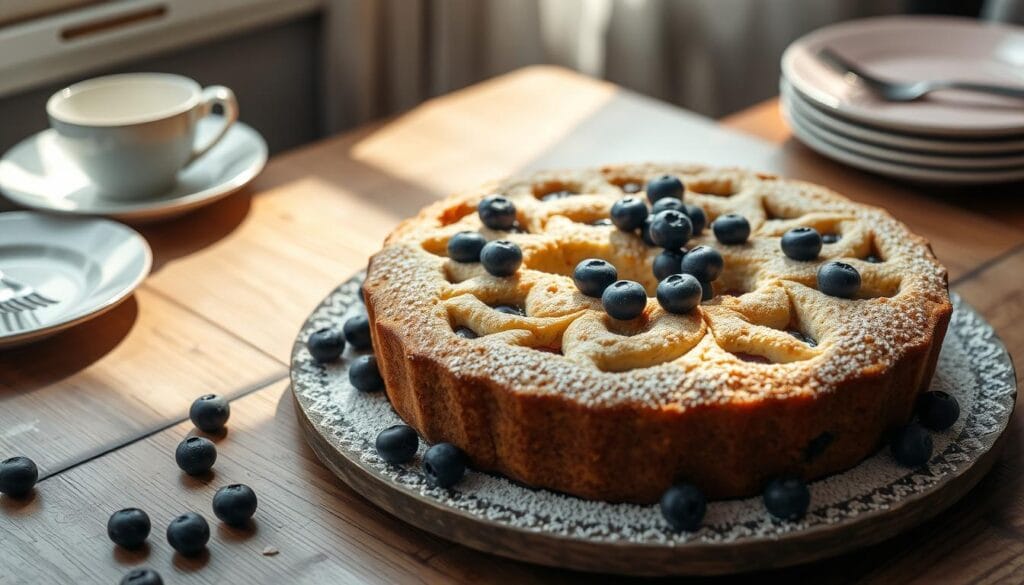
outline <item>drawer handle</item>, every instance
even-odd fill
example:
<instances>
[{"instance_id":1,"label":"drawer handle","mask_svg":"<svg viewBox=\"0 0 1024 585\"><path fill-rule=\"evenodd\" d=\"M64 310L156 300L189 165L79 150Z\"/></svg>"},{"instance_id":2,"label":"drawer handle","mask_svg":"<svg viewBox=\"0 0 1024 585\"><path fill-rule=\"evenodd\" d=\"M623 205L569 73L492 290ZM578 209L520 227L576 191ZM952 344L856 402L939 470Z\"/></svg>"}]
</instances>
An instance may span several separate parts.
<instances>
[{"instance_id":1,"label":"drawer handle","mask_svg":"<svg viewBox=\"0 0 1024 585\"><path fill-rule=\"evenodd\" d=\"M100 34L116 29L164 17L168 11L166 6L160 5L120 14L75 25L61 30L60 38L65 41L70 41Z\"/></svg>"}]
</instances>

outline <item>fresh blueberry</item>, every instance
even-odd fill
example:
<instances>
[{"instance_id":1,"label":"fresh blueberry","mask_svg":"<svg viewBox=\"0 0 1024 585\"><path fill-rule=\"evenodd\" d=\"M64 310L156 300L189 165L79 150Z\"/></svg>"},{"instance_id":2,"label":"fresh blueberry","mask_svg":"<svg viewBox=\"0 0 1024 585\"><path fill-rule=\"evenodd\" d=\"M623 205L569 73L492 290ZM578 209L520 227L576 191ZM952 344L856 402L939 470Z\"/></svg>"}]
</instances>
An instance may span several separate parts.
<instances>
[{"instance_id":1,"label":"fresh blueberry","mask_svg":"<svg viewBox=\"0 0 1024 585\"><path fill-rule=\"evenodd\" d=\"M514 204L508 199L502 196L495 195L484 198L478 205L478 214L483 224L487 227L494 230L502 230L506 231L512 229L516 222L516 209Z\"/></svg>"},{"instance_id":2,"label":"fresh blueberry","mask_svg":"<svg viewBox=\"0 0 1024 585\"><path fill-rule=\"evenodd\" d=\"M673 197L664 197L653 203L651 207L651 216L656 215L662 211L671 210L679 211L685 213L685 209L686 205L680 199Z\"/></svg>"},{"instance_id":3,"label":"fresh blueberry","mask_svg":"<svg viewBox=\"0 0 1024 585\"><path fill-rule=\"evenodd\" d=\"M718 217L712 224L712 229L719 242L729 245L744 244L748 239L751 232L751 228L749 223L746 218L738 214L731 213Z\"/></svg>"},{"instance_id":4,"label":"fresh blueberry","mask_svg":"<svg viewBox=\"0 0 1024 585\"><path fill-rule=\"evenodd\" d=\"M573 276L574 282L580 292L587 296L600 298L606 288L617 280L617 269L607 261L599 259L588 259L580 262L574 270Z\"/></svg>"},{"instance_id":5,"label":"fresh blueberry","mask_svg":"<svg viewBox=\"0 0 1024 585\"><path fill-rule=\"evenodd\" d=\"M479 336L475 331L465 326L458 326L454 331L456 335L464 339L475 339Z\"/></svg>"},{"instance_id":6,"label":"fresh blueberry","mask_svg":"<svg viewBox=\"0 0 1024 585\"><path fill-rule=\"evenodd\" d=\"M635 197L626 197L616 201L612 206L610 213L612 221L620 230L627 231L633 231L642 227L649 213L646 203L639 198Z\"/></svg>"},{"instance_id":7,"label":"fresh blueberry","mask_svg":"<svg viewBox=\"0 0 1024 585\"><path fill-rule=\"evenodd\" d=\"M257 509L258 501L256 494L249 486L242 484L232 484L218 489L213 498L212 505L215 516L230 526L241 527L245 526Z\"/></svg>"},{"instance_id":8,"label":"fresh blueberry","mask_svg":"<svg viewBox=\"0 0 1024 585\"><path fill-rule=\"evenodd\" d=\"M480 256L481 262L486 271L492 275L500 277L510 276L516 272L522 263L523 255L519 246L512 242L504 240L495 240L487 243L483 248Z\"/></svg>"},{"instance_id":9,"label":"fresh blueberry","mask_svg":"<svg viewBox=\"0 0 1024 585\"><path fill-rule=\"evenodd\" d=\"M199 513L187 512L176 517L168 526L166 535L168 542L176 551L184 556L196 556L204 550L210 537L210 531L208 523Z\"/></svg>"},{"instance_id":10,"label":"fresh blueberry","mask_svg":"<svg viewBox=\"0 0 1024 585\"><path fill-rule=\"evenodd\" d=\"M821 236L823 244L833 244L839 241L841 238L840 234L834 233L826 233Z\"/></svg>"},{"instance_id":11,"label":"fresh blueberry","mask_svg":"<svg viewBox=\"0 0 1024 585\"><path fill-rule=\"evenodd\" d=\"M680 250L692 236L692 225L686 214L675 210L667 210L659 213L653 217L650 228L651 238L655 244L667 249Z\"/></svg>"},{"instance_id":12,"label":"fresh blueberry","mask_svg":"<svg viewBox=\"0 0 1024 585\"><path fill-rule=\"evenodd\" d=\"M201 437L193 436L185 439L176 447L175 459L179 468L189 475L200 475L210 470L216 461L217 457L216 447L211 440Z\"/></svg>"},{"instance_id":13,"label":"fresh blueberry","mask_svg":"<svg viewBox=\"0 0 1024 585\"><path fill-rule=\"evenodd\" d=\"M703 231L707 224L707 217L703 209L698 206L691 204L685 204L685 213L690 218L693 229L693 235L699 235Z\"/></svg>"},{"instance_id":14,"label":"fresh blueberry","mask_svg":"<svg viewBox=\"0 0 1024 585\"><path fill-rule=\"evenodd\" d=\"M478 232L470 231L463 231L455 234L449 239L447 246L447 253L449 258L457 262L466 263L472 263L479 262L480 254L482 249L487 242L486 238Z\"/></svg>"},{"instance_id":15,"label":"fresh blueberry","mask_svg":"<svg viewBox=\"0 0 1024 585\"><path fill-rule=\"evenodd\" d=\"M429 485L445 488L455 485L464 475L466 467L465 454L457 447L450 443L443 442L434 445L427 449L423 457L423 467Z\"/></svg>"},{"instance_id":16,"label":"fresh blueberry","mask_svg":"<svg viewBox=\"0 0 1024 585\"><path fill-rule=\"evenodd\" d=\"M151 524L149 516L142 510L135 508L126 508L113 513L108 520L107 531L110 540L122 547L128 549L136 549L142 546L151 531Z\"/></svg>"},{"instance_id":17,"label":"fresh blueberry","mask_svg":"<svg viewBox=\"0 0 1024 585\"><path fill-rule=\"evenodd\" d=\"M120 582L120 585L163 585L163 581L160 575L154 570L147 568L135 568L126 573Z\"/></svg>"},{"instance_id":18,"label":"fresh blueberry","mask_svg":"<svg viewBox=\"0 0 1024 585\"><path fill-rule=\"evenodd\" d=\"M384 382L379 370L376 358L372 355L359 356L359 357L352 361L349 370L349 381L356 389L362 392L374 392L384 389Z\"/></svg>"},{"instance_id":19,"label":"fresh blueberry","mask_svg":"<svg viewBox=\"0 0 1024 585\"><path fill-rule=\"evenodd\" d=\"M851 298L855 296L861 285L861 278L859 272L852 266L842 262L832 261L821 265L817 272L817 282L818 288L822 293L832 296L843 298Z\"/></svg>"},{"instance_id":20,"label":"fresh blueberry","mask_svg":"<svg viewBox=\"0 0 1024 585\"><path fill-rule=\"evenodd\" d=\"M368 350L372 345L370 331L370 326L367 315L362 314L358 314L346 320L343 326L343 331L346 341L354 348L358 350Z\"/></svg>"},{"instance_id":21,"label":"fresh blueberry","mask_svg":"<svg viewBox=\"0 0 1024 585\"><path fill-rule=\"evenodd\" d=\"M799 261L808 261L816 259L822 248L823 238L816 229L809 227L797 227L789 230L783 235L780 241L780 246L783 252L788 258Z\"/></svg>"},{"instance_id":22,"label":"fresh blueberry","mask_svg":"<svg viewBox=\"0 0 1024 585\"><path fill-rule=\"evenodd\" d=\"M673 274L679 274L681 262L683 260L685 252L681 250L664 250L655 257L652 265L653 273L658 281L662 280Z\"/></svg>"},{"instance_id":23,"label":"fresh blueberry","mask_svg":"<svg viewBox=\"0 0 1024 585\"><path fill-rule=\"evenodd\" d=\"M33 489L38 479L38 468L32 460L23 456L17 456L0 461L0 493L15 498L22 498L28 495Z\"/></svg>"},{"instance_id":24,"label":"fresh blueberry","mask_svg":"<svg viewBox=\"0 0 1024 585\"><path fill-rule=\"evenodd\" d=\"M226 399L214 394L206 394L196 399L190 407L189 416L193 424L202 431L208 433L216 433L223 429L230 416L230 404Z\"/></svg>"},{"instance_id":25,"label":"fresh blueberry","mask_svg":"<svg viewBox=\"0 0 1024 585\"><path fill-rule=\"evenodd\" d=\"M793 521L801 519L805 514L810 504L811 494L805 482L797 477L784 477L772 480L768 483L763 492L763 502L769 513L779 519Z\"/></svg>"},{"instance_id":26,"label":"fresh blueberry","mask_svg":"<svg viewBox=\"0 0 1024 585\"><path fill-rule=\"evenodd\" d=\"M498 305L493 307L494 310L500 313L509 315L520 316L526 316L526 313L524 309L518 306L508 305Z\"/></svg>"},{"instance_id":27,"label":"fresh blueberry","mask_svg":"<svg viewBox=\"0 0 1024 585\"><path fill-rule=\"evenodd\" d=\"M652 247L656 245L651 237L650 229L653 218L649 215L644 221L643 225L641 228L641 236L645 244Z\"/></svg>"},{"instance_id":28,"label":"fresh blueberry","mask_svg":"<svg viewBox=\"0 0 1024 585\"><path fill-rule=\"evenodd\" d=\"M602 304L606 312L612 317L619 320L629 320L640 316L646 307L647 297L645 289L639 283L626 280L619 280L610 285L604 292L602 296Z\"/></svg>"},{"instance_id":29,"label":"fresh blueberry","mask_svg":"<svg viewBox=\"0 0 1024 585\"><path fill-rule=\"evenodd\" d=\"M687 483L679 483L666 490L660 500L660 507L662 515L672 528L677 531L695 531L699 529L706 513L706 499L702 492L694 485Z\"/></svg>"},{"instance_id":30,"label":"fresh blueberry","mask_svg":"<svg viewBox=\"0 0 1024 585\"><path fill-rule=\"evenodd\" d=\"M700 304L703 296L703 291L700 283L697 278L689 274L675 274L667 277L659 283L656 292L657 299L662 307L670 313L682 314L688 312Z\"/></svg>"},{"instance_id":31,"label":"fresh blueberry","mask_svg":"<svg viewBox=\"0 0 1024 585\"><path fill-rule=\"evenodd\" d=\"M663 198L668 197L673 197L682 200L684 197L684 186L681 180L674 176L668 175L665 175L649 180L646 189L648 199L652 204Z\"/></svg>"},{"instance_id":32,"label":"fresh blueberry","mask_svg":"<svg viewBox=\"0 0 1024 585\"><path fill-rule=\"evenodd\" d=\"M323 328L312 333L307 341L307 349L315 360L321 363L333 361L339 357L344 350L345 344L343 333L334 328Z\"/></svg>"},{"instance_id":33,"label":"fresh blueberry","mask_svg":"<svg viewBox=\"0 0 1024 585\"><path fill-rule=\"evenodd\" d=\"M919 424L911 423L897 429L891 437L890 448L893 456L898 463L906 467L914 468L919 467L927 463L931 456L933 448L933 441L929 432Z\"/></svg>"},{"instance_id":34,"label":"fresh blueberry","mask_svg":"<svg viewBox=\"0 0 1024 585\"><path fill-rule=\"evenodd\" d=\"M709 282L717 279L721 273L724 267L724 259L718 251L708 246L702 245L693 248L684 256L681 262L680 271L686 274L690 274L694 276L700 281L705 282Z\"/></svg>"},{"instance_id":35,"label":"fresh blueberry","mask_svg":"<svg viewBox=\"0 0 1024 585\"><path fill-rule=\"evenodd\" d=\"M411 461L414 457L418 448L419 440L416 431L407 425L400 424L386 428L377 435L375 444L378 455L387 462L393 464L401 464Z\"/></svg>"},{"instance_id":36,"label":"fresh blueberry","mask_svg":"<svg viewBox=\"0 0 1024 585\"><path fill-rule=\"evenodd\" d=\"M947 429L953 425L960 416L960 407L957 400L949 394L943 391L929 391L920 395L917 401L916 408L919 421L926 428L933 431L941 431Z\"/></svg>"}]
</instances>

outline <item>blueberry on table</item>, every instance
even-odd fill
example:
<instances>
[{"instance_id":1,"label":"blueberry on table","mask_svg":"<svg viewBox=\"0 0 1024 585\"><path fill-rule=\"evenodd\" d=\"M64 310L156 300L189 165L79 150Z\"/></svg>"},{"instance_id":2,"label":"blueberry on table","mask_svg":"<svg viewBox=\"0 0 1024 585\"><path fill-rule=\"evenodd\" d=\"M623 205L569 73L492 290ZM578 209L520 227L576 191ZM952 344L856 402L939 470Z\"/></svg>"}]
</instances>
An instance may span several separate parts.
<instances>
[{"instance_id":1,"label":"blueberry on table","mask_svg":"<svg viewBox=\"0 0 1024 585\"><path fill-rule=\"evenodd\" d=\"M707 301L713 299L715 294L712 283L709 281L699 281L702 289L702 301Z\"/></svg>"},{"instance_id":2,"label":"blueberry on table","mask_svg":"<svg viewBox=\"0 0 1024 585\"><path fill-rule=\"evenodd\" d=\"M856 268L849 264L836 261L832 261L821 265L817 272L817 282L818 290L825 294L841 298L853 298L861 287L861 277Z\"/></svg>"},{"instance_id":3,"label":"blueberry on table","mask_svg":"<svg viewBox=\"0 0 1024 585\"><path fill-rule=\"evenodd\" d=\"M374 392L384 389L384 382L379 370L376 358L372 355L365 355L355 359L350 366L349 373L349 381L356 389L362 392Z\"/></svg>"},{"instance_id":4,"label":"blueberry on table","mask_svg":"<svg viewBox=\"0 0 1024 585\"><path fill-rule=\"evenodd\" d=\"M641 228L641 236L645 244L652 247L656 245L651 237L650 229L653 218L649 215L644 221L643 225Z\"/></svg>"},{"instance_id":5,"label":"blueberry on table","mask_svg":"<svg viewBox=\"0 0 1024 585\"><path fill-rule=\"evenodd\" d=\"M797 227L789 230L783 235L780 241L780 246L783 252L788 258L799 261L809 261L817 258L822 248L823 242L823 238L816 229L809 227Z\"/></svg>"},{"instance_id":6,"label":"blueberry on table","mask_svg":"<svg viewBox=\"0 0 1024 585\"><path fill-rule=\"evenodd\" d=\"M745 243L748 239L751 232L751 228L747 219L739 214L732 213L718 217L712 224L712 230L719 242L729 245L736 245Z\"/></svg>"},{"instance_id":7,"label":"blueberry on table","mask_svg":"<svg viewBox=\"0 0 1024 585\"><path fill-rule=\"evenodd\" d=\"M693 229L693 234L698 235L703 231L707 224L707 217L704 211L701 207L691 204L685 204L685 213L690 218Z\"/></svg>"},{"instance_id":8,"label":"blueberry on table","mask_svg":"<svg viewBox=\"0 0 1024 585\"><path fill-rule=\"evenodd\" d=\"M444 442L431 446L425 453L423 457L423 469L430 485L438 487L447 488L456 484L464 475L466 467L466 456L458 447L450 443Z\"/></svg>"},{"instance_id":9,"label":"blueberry on table","mask_svg":"<svg viewBox=\"0 0 1024 585\"><path fill-rule=\"evenodd\" d=\"M201 515L193 512L187 512L176 517L168 526L166 534L168 542L177 552L185 556L195 556L201 553L205 548L210 536L210 531L208 523Z\"/></svg>"},{"instance_id":10,"label":"blueberry on table","mask_svg":"<svg viewBox=\"0 0 1024 585\"><path fill-rule=\"evenodd\" d=\"M216 461L217 457L217 451L214 443L203 437L192 436L185 439L178 446L175 453L175 459L179 468L189 475L200 475L210 470Z\"/></svg>"},{"instance_id":11,"label":"blueberry on table","mask_svg":"<svg viewBox=\"0 0 1024 585\"><path fill-rule=\"evenodd\" d=\"M695 531L699 529L706 513L706 499L702 492L694 485L687 483L679 483L667 489L660 500L660 509L663 516L672 528L677 531Z\"/></svg>"},{"instance_id":12,"label":"blueberry on table","mask_svg":"<svg viewBox=\"0 0 1024 585\"><path fill-rule=\"evenodd\" d=\"M126 508L113 513L108 520L107 531L110 540L122 547L128 549L136 549L142 546L148 537L151 529L150 517L143 511L137 508Z\"/></svg>"},{"instance_id":13,"label":"blueberry on table","mask_svg":"<svg viewBox=\"0 0 1024 585\"><path fill-rule=\"evenodd\" d=\"M407 425L399 424L384 429L376 436L375 445L378 455L385 461L392 464L401 464L411 461L414 457L418 448L419 440L416 431Z\"/></svg>"},{"instance_id":14,"label":"blueberry on table","mask_svg":"<svg viewBox=\"0 0 1024 585\"><path fill-rule=\"evenodd\" d=\"M502 196L497 195L484 198L478 205L478 214L483 224L489 228L495 230L501 230L506 231L512 229L516 221L516 209L514 204L510 200Z\"/></svg>"},{"instance_id":15,"label":"blueberry on table","mask_svg":"<svg viewBox=\"0 0 1024 585\"><path fill-rule=\"evenodd\" d=\"M486 238L481 233L470 231L463 231L455 234L450 238L447 244L447 253L449 258L457 262L466 263L472 263L479 262L480 254L482 249L487 242Z\"/></svg>"},{"instance_id":16,"label":"blueberry on table","mask_svg":"<svg viewBox=\"0 0 1024 585\"><path fill-rule=\"evenodd\" d=\"M653 273L658 282L671 275L680 273L680 268L685 252L681 250L669 250L665 249L655 257L652 266Z\"/></svg>"},{"instance_id":17,"label":"blueberry on table","mask_svg":"<svg viewBox=\"0 0 1024 585\"><path fill-rule=\"evenodd\" d=\"M218 489L213 498L212 505L215 516L228 525L236 527L243 527L255 513L258 503L256 494L250 487L243 484L232 484Z\"/></svg>"},{"instance_id":18,"label":"blueberry on table","mask_svg":"<svg viewBox=\"0 0 1024 585\"><path fill-rule=\"evenodd\" d=\"M666 210L673 210L685 213L686 206L681 199L674 197L664 197L653 203L651 207L651 215L655 215Z\"/></svg>"},{"instance_id":19,"label":"blueberry on table","mask_svg":"<svg viewBox=\"0 0 1024 585\"><path fill-rule=\"evenodd\" d=\"M686 213L674 210L665 210L652 217L650 229L651 239L656 245L667 249L680 250L692 236L692 225Z\"/></svg>"},{"instance_id":20,"label":"blueberry on table","mask_svg":"<svg viewBox=\"0 0 1024 585\"><path fill-rule=\"evenodd\" d=\"M352 347L358 350L367 350L372 346L369 321L365 314L359 314L346 320L343 326L343 333L346 340Z\"/></svg>"},{"instance_id":21,"label":"blueberry on table","mask_svg":"<svg viewBox=\"0 0 1024 585\"><path fill-rule=\"evenodd\" d=\"M485 270L493 276L504 277L513 275L521 266L523 259L523 255L519 246L512 242L504 240L497 240L486 243L481 252L480 259Z\"/></svg>"},{"instance_id":22,"label":"blueberry on table","mask_svg":"<svg viewBox=\"0 0 1024 585\"><path fill-rule=\"evenodd\" d=\"M657 299L661 306L668 312L678 314L687 313L699 305L703 296L703 290L698 279L689 274L674 274L659 282L656 293Z\"/></svg>"},{"instance_id":23,"label":"blueberry on table","mask_svg":"<svg viewBox=\"0 0 1024 585\"><path fill-rule=\"evenodd\" d=\"M345 340L342 332L334 328L323 328L312 333L307 341L307 349L315 360L321 363L333 361L339 357L343 351L345 346Z\"/></svg>"},{"instance_id":24,"label":"blueberry on table","mask_svg":"<svg viewBox=\"0 0 1024 585\"><path fill-rule=\"evenodd\" d=\"M651 203L655 203L659 200L666 197L673 197L682 200L684 197L684 185L679 178L671 175L664 175L659 177L652 179L647 183L646 190L648 199Z\"/></svg>"},{"instance_id":25,"label":"blueberry on table","mask_svg":"<svg viewBox=\"0 0 1024 585\"><path fill-rule=\"evenodd\" d=\"M635 197L625 197L618 200L612 205L610 213L611 219L615 226L624 231L633 231L642 227L649 214L647 206L645 202L639 198Z\"/></svg>"},{"instance_id":26,"label":"blueberry on table","mask_svg":"<svg viewBox=\"0 0 1024 585\"><path fill-rule=\"evenodd\" d=\"M589 259L581 261L575 268L573 275L574 283L583 295L600 298L606 288L617 280L617 270L613 265L603 259Z\"/></svg>"},{"instance_id":27,"label":"blueberry on table","mask_svg":"<svg viewBox=\"0 0 1024 585\"><path fill-rule=\"evenodd\" d=\"M771 480L763 490L763 501L766 508L771 515L779 519L793 521L801 519L806 513L810 503L811 495L808 487L804 481L796 477L784 477Z\"/></svg>"},{"instance_id":28,"label":"blueberry on table","mask_svg":"<svg viewBox=\"0 0 1024 585\"><path fill-rule=\"evenodd\" d=\"M646 292L642 285L636 282L625 280L619 280L608 287L602 295L602 304L608 315L619 320L628 320L636 318L642 314L647 302Z\"/></svg>"},{"instance_id":29,"label":"blueberry on table","mask_svg":"<svg viewBox=\"0 0 1024 585\"><path fill-rule=\"evenodd\" d=\"M214 394L206 394L196 399L190 407L189 416L194 425L203 432L214 433L222 430L230 416L230 404L226 399Z\"/></svg>"},{"instance_id":30,"label":"blueberry on table","mask_svg":"<svg viewBox=\"0 0 1024 585\"><path fill-rule=\"evenodd\" d=\"M960 407L956 398L943 391L930 391L921 394L917 400L916 409L919 422L926 428L933 431L941 431L947 429L953 425L960 416Z\"/></svg>"},{"instance_id":31,"label":"blueberry on table","mask_svg":"<svg viewBox=\"0 0 1024 585\"><path fill-rule=\"evenodd\" d=\"M724 267L724 260L721 254L715 249L704 245L693 247L683 258L679 269L683 273L692 275L702 282L708 282L717 279L721 273Z\"/></svg>"},{"instance_id":32,"label":"blueberry on table","mask_svg":"<svg viewBox=\"0 0 1024 585\"><path fill-rule=\"evenodd\" d=\"M135 568L126 573L120 582L120 585L163 585L163 581L160 575L154 570L147 568Z\"/></svg>"},{"instance_id":33,"label":"blueberry on table","mask_svg":"<svg viewBox=\"0 0 1024 585\"><path fill-rule=\"evenodd\" d=\"M929 432L919 424L911 423L897 429L893 434L890 444L891 453L896 461L903 466L913 468L919 467L926 464L931 457L933 446L933 441Z\"/></svg>"},{"instance_id":34,"label":"blueberry on table","mask_svg":"<svg viewBox=\"0 0 1024 585\"><path fill-rule=\"evenodd\" d=\"M33 489L38 479L38 469L33 460L23 456L17 456L0 461L0 493L15 498L22 498L28 495Z\"/></svg>"}]
</instances>

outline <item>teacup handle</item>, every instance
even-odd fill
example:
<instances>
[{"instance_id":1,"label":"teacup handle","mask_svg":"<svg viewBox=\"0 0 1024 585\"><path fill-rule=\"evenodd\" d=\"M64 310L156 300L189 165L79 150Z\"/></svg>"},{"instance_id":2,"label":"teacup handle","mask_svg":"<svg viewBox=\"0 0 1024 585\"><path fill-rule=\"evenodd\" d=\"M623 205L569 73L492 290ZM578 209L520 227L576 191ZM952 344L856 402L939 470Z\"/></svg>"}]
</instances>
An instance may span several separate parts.
<instances>
[{"instance_id":1,"label":"teacup handle","mask_svg":"<svg viewBox=\"0 0 1024 585\"><path fill-rule=\"evenodd\" d=\"M220 104L223 109L224 124L217 134L204 145L194 148L189 162L194 161L212 148L224 137L231 126L238 120L238 105L234 94L231 89L224 86L214 85L202 89L201 118L211 114L214 105Z\"/></svg>"}]
</instances>

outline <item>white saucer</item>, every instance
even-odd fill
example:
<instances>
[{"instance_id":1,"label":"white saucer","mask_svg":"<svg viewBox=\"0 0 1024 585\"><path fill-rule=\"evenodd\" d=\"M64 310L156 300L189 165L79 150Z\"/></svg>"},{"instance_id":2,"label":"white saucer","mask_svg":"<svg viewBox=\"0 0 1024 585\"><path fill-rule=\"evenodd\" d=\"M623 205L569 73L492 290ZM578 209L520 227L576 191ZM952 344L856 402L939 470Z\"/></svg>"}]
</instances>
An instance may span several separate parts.
<instances>
[{"instance_id":1,"label":"white saucer","mask_svg":"<svg viewBox=\"0 0 1024 585\"><path fill-rule=\"evenodd\" d=\"M24 140L9 150L0 161L0 190L6 197L23 206L43 211L79 215L101 215L124 221L139 223L168 219L216 201L238 190L254 178L262 169L267 159L267 146L260 134L246 124L239 122L234 124L222 141L203 156L180 172L177 184L172 190L157 198L140 201L119 201L104 199L100 191L61 150L52 129L47 129ZM217 117L211 116L199 121L196 141L203 142L223 124Z\"/></svg>"},{"instance_id":2,"label":"white saucer","mask_svg":"<svg viewBox=\"0 0 1024 585\"><path fill-rule=\"evenodd\" d=\"M0 316L0 349L39 340L97 316L111 309L127 298L149 273L152 262L152 254L147 242L135 231L121 224L104 219L59 217L24 211L0 213L0 271L18 282L32 286L41 294L56 300L56 304L35 311Z\"/></svg>"}]
</instances>

